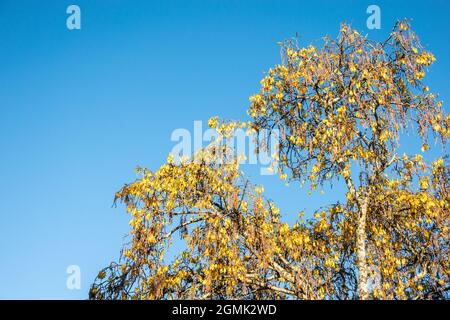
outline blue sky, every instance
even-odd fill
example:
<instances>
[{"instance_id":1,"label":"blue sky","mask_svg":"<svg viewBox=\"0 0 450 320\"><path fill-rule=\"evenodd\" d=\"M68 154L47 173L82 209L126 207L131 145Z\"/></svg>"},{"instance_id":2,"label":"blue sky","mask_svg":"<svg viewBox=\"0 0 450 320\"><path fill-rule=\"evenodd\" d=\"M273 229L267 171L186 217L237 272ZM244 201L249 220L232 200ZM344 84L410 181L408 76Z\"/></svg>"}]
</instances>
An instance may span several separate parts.
<instances>
[{"instance_id":1,"label":"blue sky","mask_svg":"<svg viewBox=\"0 0 450 320\"><path fill-rule=\"evenodd\" d=\"M341 22L346 21L373 39L383 39L398 18L413 18L412 25L426 46L435 53L437 60L426 80L432 91L438 92L445 102L449 100L448 76L450 69L450 32L449 21L450 5L448 1L265 1L130 1L106 0L40 1L0 0L0 291L0 299L85 299L90 284L100 268L117 258L128 227L128 218L122 207L112 208L113 195L125 183L134 180L136 164L157 170L175 143L170 140L170 133L177 128L193 129L193 120L205 120L214 115L230 119L245 119L249 96L258 90L263 72L279 61L278 42L298 34L305 45L327 34L335 36ZM250 168L253 181L266 183L266 194L279 204L285 214L294 214L301 209L318 207L337 196L333 191L310 198L296 187L286 188L278 179L260 177ZM66 7L76 3L81 9L82 29L69 31L66 27ZM368 30L366 9L372 3L381 7L382 25L381 30ZM81 290L68 290L66 268L74 264L81 267Z\"/></svg>"}]
</instances>

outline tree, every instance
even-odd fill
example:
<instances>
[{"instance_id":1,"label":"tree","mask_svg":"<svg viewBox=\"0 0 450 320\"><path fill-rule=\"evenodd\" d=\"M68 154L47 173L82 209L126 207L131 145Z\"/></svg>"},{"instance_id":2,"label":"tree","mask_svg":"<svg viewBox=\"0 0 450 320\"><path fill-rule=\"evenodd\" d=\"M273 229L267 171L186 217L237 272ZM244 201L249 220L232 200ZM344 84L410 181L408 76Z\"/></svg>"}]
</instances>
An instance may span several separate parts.
<instances>
[{"instance_id":1,"label":"tree","mask_svg":"<svg viewBox=\"0 0 450 320\"><path fill-rule=\"evenodd\" d=\"M292 226L284 223L274 203L264 198L262 187L252 186L239 169L239 159L230 156L227 143L220 139L198 153L197 161L173 162L172 158L156 172L140 169L141 177L118 192L116 198L124 202L131 217L131 243L125 248L120 262L112 264L100 272L90 291L90 297L98 299L223 298L374 299L448 298L450 289L449 242L450 207L448 155L428 164L421 155L429 148L429 139L435 139L445 147L450 135L450 117L444 114L441 104L422 82L426 69L436 59L424 49L406 21L399 21L385 42L372 42L344 24L336 40L325 39L322 47L299 48L294 40L282 44L282 63L271 69L261 82L261 92L251 97L249 130L256 131L278 129L281 133L276 159L280 160L280 177L309 184L312 191L322 184L343 182L347 188L346 201L325 206L314 212L314 217L305 221L301 215ZM420 154L400 154L400 140L416 129L422 145ZM177 232L185 240L186 248L172 259L164 256ZM241 123L231 122L218 123L215 117L211 123L222 136L229 137Z\"/></svg>"}]
</instances>

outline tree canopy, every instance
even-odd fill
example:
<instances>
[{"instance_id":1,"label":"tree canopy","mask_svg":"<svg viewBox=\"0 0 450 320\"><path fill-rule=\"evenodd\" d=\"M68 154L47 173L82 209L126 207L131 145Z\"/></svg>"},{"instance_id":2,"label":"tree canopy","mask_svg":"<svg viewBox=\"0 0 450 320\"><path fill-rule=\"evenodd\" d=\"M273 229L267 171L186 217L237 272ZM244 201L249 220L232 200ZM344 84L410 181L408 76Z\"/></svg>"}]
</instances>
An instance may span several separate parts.
<instances>
[{"instance_id":1,"label":"tree canopy","mask_svg":"<svg viewBox=\"0 0 450 320\"><path fill-rule=\"evenodd\" d=\"M299 47L296 39L282 43L282 62L270 69L262 80L260 92L251 97L248 123L220 121L213 117L209 124L219 132L219 137L232 136L234 130L245 125L252 132L277 130L281 133L274 159L280 163L278 169L281 178L308 185L312 191L322 184L342 181L346 188L345 201L325 204L306 219L300 213L293 224L286 223L275 204L265 198L262 186L254 186L245 176L226 142L217 140L196 154L196 161L174 162L171 156L156 172L139 168L140 177L120 190L116 195L131 216L130 243L126 244L119 260L100 271L90 290L90 299L211 299L226 298L251 299L449 299L450 281L449 237L450 217L450 167L445 149L450 133L450 116L446 115L440 102L424 83L425 72L435 59L432 53L426 50L405 19L397 23L385 42L373 42L344 23L336 39L324 38L322 47ZM180 236L186 245L172 257L168 255L174 236ZM435 144L443 154L432 162L425 161L423 154ZM402 150L400 141L417 139L420 151Z\"/></svg>"}]
</instances>

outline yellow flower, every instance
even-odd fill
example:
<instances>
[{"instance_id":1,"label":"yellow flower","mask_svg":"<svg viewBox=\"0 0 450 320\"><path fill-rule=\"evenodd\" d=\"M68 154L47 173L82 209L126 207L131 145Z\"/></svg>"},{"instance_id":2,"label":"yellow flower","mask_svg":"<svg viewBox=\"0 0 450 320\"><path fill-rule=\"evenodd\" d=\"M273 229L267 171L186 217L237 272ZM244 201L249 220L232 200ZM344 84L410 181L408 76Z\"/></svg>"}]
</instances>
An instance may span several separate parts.
<instances>
[{"instance_id":1,"label":"yellow flower","mask_svg":"<svg viewBox=\"0 0 450 320\"><path fill-rule=\"evenodd\" d=\"M424 189L428 189L429 188L429 184L428 177L426 177L426 176L422 178L419 182L419 184L420 188Z\"/></svg>"},{"instance_id":2,"label":"yellow flower","mask_svg":"<svg viewBox=\"0 0 450 320\"><path fill-rule=\"evenodd\" d=\"M264 192L264 188L262 186L258 186L255 188L255 192L258 194L260 194Z\"/></svg>"},{"instance_id":3,"label":"yellow flower","mask_svg":"<svg viewBox=\"0 0 450 320\"><path fill-rule=\"evenodd\" d=\"M208 126L213 129L217 128L218 124L218 117L216 116L212 117L208 120Z\"/></svg>"}]
</instances>

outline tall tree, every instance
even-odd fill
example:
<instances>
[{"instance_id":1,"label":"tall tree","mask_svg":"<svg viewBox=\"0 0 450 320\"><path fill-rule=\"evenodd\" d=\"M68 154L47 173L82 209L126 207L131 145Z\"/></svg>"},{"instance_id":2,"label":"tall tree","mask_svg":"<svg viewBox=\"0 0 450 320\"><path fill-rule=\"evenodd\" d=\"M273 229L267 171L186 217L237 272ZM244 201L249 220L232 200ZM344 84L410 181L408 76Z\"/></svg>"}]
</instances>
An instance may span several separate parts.
<instances>
[{"instance_id":1,"label":"tall tree","mask_svg":"<svg viewBox=\"0 0 450 320\"><path fill-rule=\"evenodd\" d=\"M429 148L429 139L436 139L445 146L450 135L450 117L445 115L439 102L423 83L424 71L434 60L434 56L422 47L405 20L395 26L386 42L372 42L344 24L336 40L325 39L322 47L298 48L294 40L283 43L283 62L271 69L261 82L261 92L251 97L249 131L276 130L281 132L277 156L281 177L310 184L312 190L322 184L343 182L347 189L345 202L325 205L313 213L313 218L304 220L302 212L293 225L286 224L274 203L264 198L262 186L252 186L239 169L239 158L234 157L226 141L242 123L210 121L210 125L219 131L219 139L198 153L194 161L184 160L177 164L172 158L155 172L139 168L140 178L116 193L116 199L122 201L131 215L131 239L122 252L121 259L100 271L90 290L90 299L226 298L257 299L265 298L330 299L390 299L449 298L450 167L446 156L427 164L421 155ZM400 142L408 131L417 131L422 150L419 154L401 154ZM185 245L177 251L172 245L174 234L179 234Z\"/></svg>"},{"instance_id":2,"label":"tall tree","mask_svg":"<svg viewBox=\"0 0 450 320\"><path fill-rule=\"evenodd\" d=\"M443 113L441 105L423 82L426 69L436 58L424 49L406 21L400 21L394 28L387 40L383 42L372 42L347 25L342 25L338 39L331 41L326 37L320 50L312 46L299 49L292 40L284 45L284 62L269 71L263 80L261 92L251 98L250 116L254 119L252 124L255 129L279 129L285 139L281 140L279 155L282 164L281 173L287 172L293 179L308 179L314 188L319 184L341 178L345 181L348 191L348 209L357 212L356 225L356 262L358 269L358 285L359 299L369 298L369 268L371 259L368 244L368 222L372 223L376 219L388 219L390 213L407 209L421 195L416 193L403 204L399 206L392 193L403 192L411 195L412 170L426 169L419 154L412 161L406 156L398 156L400 133L413 129L416 124L416 130L422 141L422 151L429 149L428 142L430 132L444 144L449 135L450 118ZM381 199L386 204L390 209L378 207ZM436 209L435 213L449 215L443 208L442 212ZM406 226L399 226L406 233Z\"/></svg>"}]
</instances>

